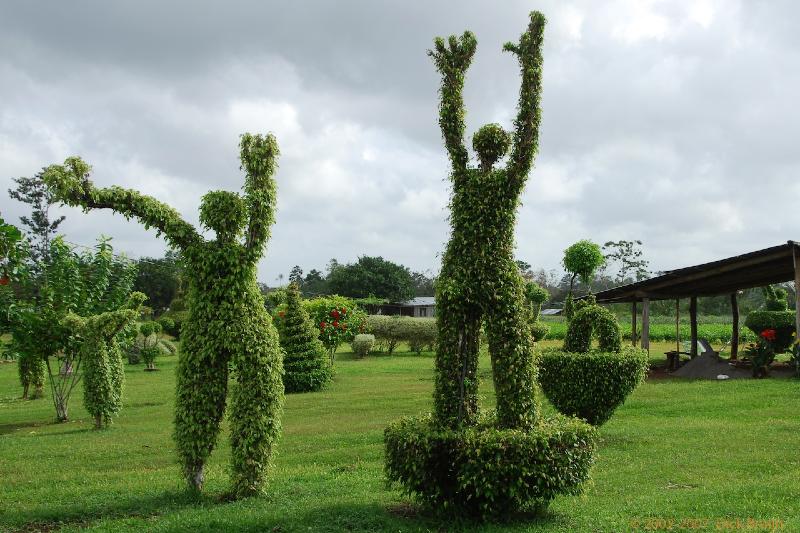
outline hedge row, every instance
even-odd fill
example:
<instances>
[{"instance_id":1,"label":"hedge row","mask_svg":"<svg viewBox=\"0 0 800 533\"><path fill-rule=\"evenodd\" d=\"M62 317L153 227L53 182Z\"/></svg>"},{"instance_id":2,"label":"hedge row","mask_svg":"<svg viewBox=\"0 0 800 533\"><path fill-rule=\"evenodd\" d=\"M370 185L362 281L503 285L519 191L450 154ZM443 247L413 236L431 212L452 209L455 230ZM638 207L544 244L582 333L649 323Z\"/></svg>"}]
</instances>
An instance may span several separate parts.
<instances>
[{"instance_id":1,"label":"hedge row","mask_svg":"<svg viewBox=\"0 0 800 533\"><path fill-rule=\"evenodd\" d=\"M425 350L433 351L435 348L437 335L436 322L434 318L421 318L375 315L367 316L366 331L375 336L375 350L391 354L400 342L406 342L412 351L419 353Z\"/></svg>"},{"instance_id":2,"label":"hedge row","mask_svg":"<svg viewBox=\"0 0 800 533\"><path fill-rule=\"evenodd\" d=\"M717 343L722 342L728 342L731 338L731 324L698 324L698 337ZM650 341L676 341L675 324L650 324ZM545 339L550 340L565 340L567 328L567 322L546 322L551 328ZM756 340L755 334L744 328L740 328L740 342L751 342ZM681 340L689 340L691 335L690 325L680 324L680 331ZM621 324L622 338L631 341L631 324ZM637 328L637 334L641 336L641 323Z\"/></svg>"}]
</instances>

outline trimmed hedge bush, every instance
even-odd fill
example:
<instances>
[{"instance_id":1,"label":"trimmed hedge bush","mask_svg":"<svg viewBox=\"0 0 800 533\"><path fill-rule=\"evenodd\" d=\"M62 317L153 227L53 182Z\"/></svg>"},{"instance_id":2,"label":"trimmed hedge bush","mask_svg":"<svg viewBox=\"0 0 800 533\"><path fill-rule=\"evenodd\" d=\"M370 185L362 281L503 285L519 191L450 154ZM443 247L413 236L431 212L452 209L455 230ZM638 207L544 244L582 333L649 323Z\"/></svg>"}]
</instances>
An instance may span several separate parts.
<instances>
[{"instance_id":1,"label":"trimmed hedge bush","mask_svg":"<svg viewBox=\"0 0 800 533\"><path fill-rule=\"evenodd\" d=\"M455 430L436 427L429 415L419 418L404 418L387 427L384 434L386 449L386 474L390 482L399 483L406 493L415 497L423 504L437 511L464 513L474 517L495 516L510 512L544 509L556 495L581 493L581 484L588 479L596 445L596 430L582 421L559 416L544 420L529 430L498 429L494 417L486 416L475 426Z\"/></svg>"},{"instance_id":2,"label":"trimmed hedge bush","mask_svg":"<svg viewBox=\"0 0 800 533\"><path fill-rule=\"evenodd\" d=\"M357 357L362 358L369 354L375 342L375 336L371 334L360 334L356 336L351 344L351 348L353 352Z\"/></svg>"},{"instance_id":3,"label":"trimmed hedge bush","mask_svg":"<svg viewBox=\"0 0 800 533\"><path fill-rule=\"evenodd\" d=\"M782 353L788 351L793 341L793 334L796 328L795 319L795 312L790 310L778 311L768 311L762 310L749 313L745 321L745 325L757 336L763 331L767 329L774 329L776 332L776 338L772 343L772 347L776 353Z\"/></svg>"},{"instance_id":4,"label":"trimmed hedge bush","mask_svg":"<svg viewBox=\"0 0 800 533\"><path fill-rule=\"evenodd\" d=\"M561 413L579 417L598 427L609 420L613 413L625 400L628 395L645 379L649 363L647 351L627 346L619 353L612 352L592 351L585 353L574 353L553 349L543 350L538 359L540 385L546 397Z\"/></svg>"},{"instance_id":5,"label":"trimmed hedge bush","mask_svg":"<svg viewBox=\"0 0 800 533\"><path fill-rule=\"evenodd\" d=\"M376 315L369 315L367 319L366 330L374 335L378 350L391 354L401 341L408 343L410 350L419 354L426 349L430 351L435 351L437 337L436 320L432 318L422 318Z\"/></svg>"}]
</instances>

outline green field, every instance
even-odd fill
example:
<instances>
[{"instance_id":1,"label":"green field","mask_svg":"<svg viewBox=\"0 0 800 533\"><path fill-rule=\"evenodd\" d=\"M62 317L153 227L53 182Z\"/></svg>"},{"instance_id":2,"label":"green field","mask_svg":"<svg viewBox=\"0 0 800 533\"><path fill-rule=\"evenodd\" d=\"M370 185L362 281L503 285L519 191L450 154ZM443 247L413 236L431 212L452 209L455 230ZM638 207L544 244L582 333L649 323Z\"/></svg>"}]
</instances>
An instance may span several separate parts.
<instances>
[{"instance_id":1,"label":"green field","mask_svg":"<svg viewBox=\"0 0 800 533\"><path fill-rule=\"evenodd\" d=\"M354 361L348 353L339 353L335 383L326 392L288 396L282 436L267 496L234 502L224 501L228 447L224 436L208 468L207 494L198 500L185 493L172 450L171 431L175 356L159 360L160 372L144 373L141 366L127 368L126 406L113 428L93 431L77 390L72 401L72 422L53 424L53 408L49 400L21 401L15 364L0 364L0 530L25 531L89 528L108 531L405 531L469 530L504 531L626 531L667 529L714 531L727 524L735 531L735 520L783 520L784 531L800 531L800 428L798 382L787 378L757 381L695 382L665 379L649 382L639 388L601 431L602 440L592 482L583 496L557 498L544 518L510 517L506 523L481 525L454 519L443 522L417 511L398 490L386 488L382 472L382 429L393 419L431 409L432 355L373 356ZM484 356L481 361L486 406L493 402L488 361ZM665 344L652 347L654 356L670 348Z\"/></svg>"}]
</instances>

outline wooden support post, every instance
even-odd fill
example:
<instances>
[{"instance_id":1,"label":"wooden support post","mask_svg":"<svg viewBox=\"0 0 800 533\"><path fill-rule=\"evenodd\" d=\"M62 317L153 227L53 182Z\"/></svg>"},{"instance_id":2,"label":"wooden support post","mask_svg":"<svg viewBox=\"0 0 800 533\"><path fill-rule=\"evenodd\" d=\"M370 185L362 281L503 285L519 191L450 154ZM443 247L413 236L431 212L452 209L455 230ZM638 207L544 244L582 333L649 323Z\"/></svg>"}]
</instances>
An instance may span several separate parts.
<instances>
[{"instance_id":1,"label":"wooden support post","mask_svg":"<svg viewBox=\"0 0 800 533\"><path fill-rule=\"evenodd\" d=\"M793 256L795 275L795 300L796 322L796 333L800 339L800 252L798 252L798 247L796 243L792 243L793 247Z\"/></svg>"},{"instance_id":2,"label":"wooden support post","mask_svg":"<svg viewBox=\"0 0 800 533\"><path fill-rule=\"evenodd\" d=\"M679 361L680 355L680 322L680 300L676 298L675 302L676 316L676 356Z\"/></svg>"},{"instance_id":3,"label":"wooden support post","mask_svg":"<svg viewBox=\"0 0 800 533\"><path fill-rule=\"evenodd\" d=\"M641 348L649 351L649 325L650 327L649 318L649 298L643 298L642 303L643 303L642 310L642 329Z\"/></svg>"},{"instance_id":4,"label":"wooden support post","mask_svg":"<svg viewBox=\"0 0 800 533\"><path fill-rule=\"evenodd\" d=\"M735 292L731 294L732 326L731 348L730 357L731 360L738 360L739 336L739 311L737 293Z\"/></svg>"},{"instance_id":5,"label":"wooden support post","mask_svg":"<svg viewBox=\"0 0 800 533\"><path fill-rule=\"evenodd\" d=\"M633 300L632 305L632 311L631 328L632 346L636 347L637 343L637 302Z\"/></svg>"},{"instance_id":6,"label":"wooden support post","mask_svg":"<svg viewBox=\"0 0 800 533\"><path fill-rule=\"evenodd\" d=\"M690 305L689 309L690 315L691 337L691 357L694 358L698 355L698 342L697 319L697 297L693 295L690 299Z\"/></svg>"}]
</instances>

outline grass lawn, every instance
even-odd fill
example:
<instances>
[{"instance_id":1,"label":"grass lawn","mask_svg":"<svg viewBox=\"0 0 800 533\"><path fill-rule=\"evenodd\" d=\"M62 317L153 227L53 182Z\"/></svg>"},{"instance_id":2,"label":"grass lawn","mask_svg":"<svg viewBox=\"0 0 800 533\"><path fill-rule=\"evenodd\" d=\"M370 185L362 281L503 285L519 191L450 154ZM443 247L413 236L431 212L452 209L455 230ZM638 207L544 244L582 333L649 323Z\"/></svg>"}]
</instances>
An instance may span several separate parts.
<instances>
[{"instance_id":1,"label":"grass lawn","mask_svg":"<svg viewBox=\"0 0 800 533\"><path fill-rule=\"evenodd\" d=\"M15 364L0 364L0 530L23 531L91 528L108 531L416 531L435 530L538 531L611 531L664 530L744 530L748 519L782 521L784 531L800 531L800 382L788 379L695 382L666 379L645 383L601 430L602 440L591 484L582 496L557 498L544 518L518 518L502 524L478 524L455 521L440 522L415 510L398 490L386 488L382 471L382 430L390 420L431 409L433 357L402 354L355 360L347 352L338 355L336 380L326 392L287 396L283 431L267 496L228 503L222 497L228 485L226 472L229 450L225 433L208 467L206 495L196 500L186 493L176 465L171 438L175 356L159 359L160 372L145 373L142 366L128 367L125 407L113 428L96 432L81 405L82 390L75 391L71 405L72 422L54 424L51 400L21 401ZM493 403L488 360L481 360L486 405ZM653 346L653 355L668 350L670 343ZM747 531L770 530L763 521Z\"/></svg>"}]
</instances>

